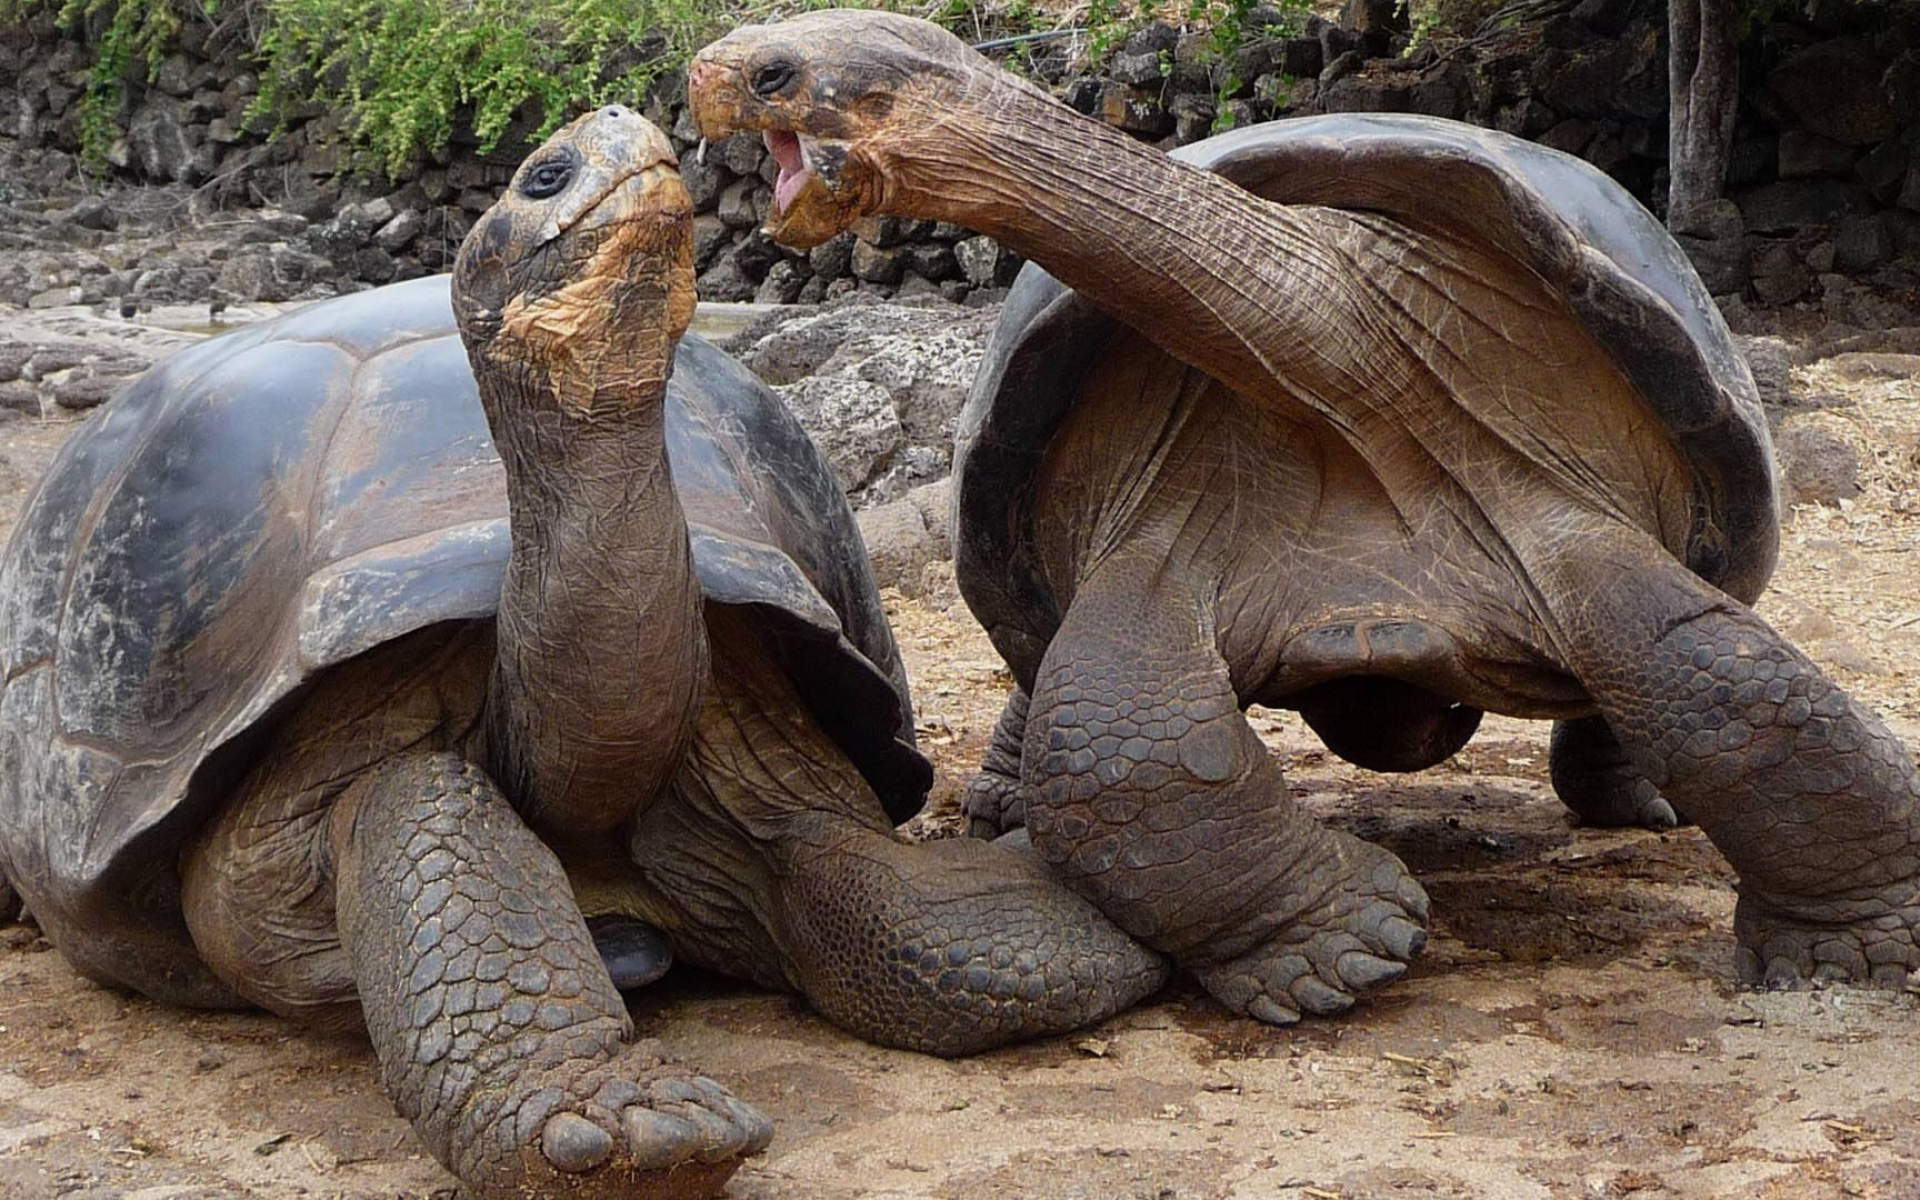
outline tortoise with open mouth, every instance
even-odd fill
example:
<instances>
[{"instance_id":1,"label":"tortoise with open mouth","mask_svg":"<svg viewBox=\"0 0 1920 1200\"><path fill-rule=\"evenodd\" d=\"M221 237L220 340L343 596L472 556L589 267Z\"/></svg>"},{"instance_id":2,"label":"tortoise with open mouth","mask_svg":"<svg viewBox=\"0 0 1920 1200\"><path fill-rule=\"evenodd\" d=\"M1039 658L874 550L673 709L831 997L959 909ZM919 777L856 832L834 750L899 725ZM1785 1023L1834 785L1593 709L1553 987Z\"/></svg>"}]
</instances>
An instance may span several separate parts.
<instances>
[{"instance_id":1,"label":"tortoise with open mouth","mask_svg":"<svg viewBox=\"0 0 1920 1200\"><path fill-rule=\"evenodd\" d=\"M390 1096L440 1162L480 1195L706 1196L771 1136L764 1116L636 1041L619 989L658 973L663 932L679 959L808 996L824 1014L863 1037L938 1054L963 1053L1100 1019L1158 986L1165 968L1023 853L967 840L913 847L892 832L921 803L931 772L916 750L905 678L847 502L797 423L746 369L684 331L693 309L691 207L663 134L617 105L584 116L534 153L463 244L454 275L360 293L205 343L160 363L70 440L32 498L0 563L0 867L64 955L88 977L188 1006L260 1005L297 1021L364 1024Z\"/></svg>"},{"instance_id":2,"label":"tortoise with open mouth","mask_svg":"<svg viewBox=\"0 0 1920 1200\"><path fill-rule=\"evenodd\" d=\"M1296 709L1334 752L1377 770L1416 770L1464 745L1484 711L1554 720L1551 777L1562 801L1593 823L1699 823L1740 874L1736 964L1741 980L1783 986L1818 977L1897 986L1920 962L1920 779L1904 746L1748 607L1764 588L1778 553L1777 500L1768 438L1750 374L1682 251L1632 198L1587 163L1510 137L1432 118L1356 114L1258 125L1164 155L1078 115L923 20L838 10L737 30L697 56L689 96L704 135L761 130L783 166L770 233L806 245L880 213L947 220L988 233L1033 262L1012 290L963 421L956 463L959 585L1019 682L969 804L987 833L1022 818L1040 855L1130 933L1172 956L1232 1008L1275 1023L1338 1010L1400 971L1421 945L1427 897L1391 853L1322 827L1299 810L1241 709L1250 702Z\"/></svg>"}]
</instances>

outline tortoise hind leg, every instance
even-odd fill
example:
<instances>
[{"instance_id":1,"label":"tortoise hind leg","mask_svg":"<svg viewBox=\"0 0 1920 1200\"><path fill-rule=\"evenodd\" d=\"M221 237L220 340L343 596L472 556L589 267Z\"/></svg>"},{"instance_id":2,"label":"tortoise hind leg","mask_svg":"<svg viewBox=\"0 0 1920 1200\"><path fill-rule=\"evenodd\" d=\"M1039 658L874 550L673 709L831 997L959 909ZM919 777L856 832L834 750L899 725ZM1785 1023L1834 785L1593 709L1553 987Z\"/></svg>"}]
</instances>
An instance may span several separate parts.
<instances>
[{"instance_id":1,"label":"tortoise hind leg","mask_svg":"<svg viewBox=\"0 0 1920 1200\"><path fill-rule=\"evenodd\" d=\"M1898 987L1920 966L1920 778L1907 751L1889 731L1745 606L1700 580L1639 534L1587 534L1537 571L1570 661L1638 771L1698 823L1740 875L1736 965L1742 981L1784 987L1817 977Z\"/></svg>"},{"instance_id":2,"label":"tortoise hind leg","mask_svg":"<svg viewBox=\"0 0 1920 1200\"><path fill-rule=\"evenodd\" d=\"M714 672L687 762L670 793L636 825L630 862L600 866L586 879L583 860L563 850L588 910L629 905L668 928L680 959L762 984L800 990L825 1017L869 1041L938 1055L961 1055L1084 1026L1122 1010L1161 986L1166 964L1053 878L1029 854L968 838L910 845L898 839L863 775L809 715L752 621L723 606L709 606Z\"/></svg>"},{"instance_id":3,"label":"tortoise hind leg","mask_svg":"<svg viewBox=\"0 0 1920 1200\"><path fill-rule=\"evenodd\" d=\"M12 921L22 913L19 897L8 881L4 872L0 870L0 922Z\"/></svg>"},{"instance_id":4,"label":"tortoise hind leg","mask_svg":"<svg viewBox=\"0 0 1920 1200\"><path fill-rule=\"evenodd\" d=\"M437 1159L482 1196L564 1193L587 1197L644 1194L671 1197L708 1196L772 1135L767 1120L707 1080L665 1065L643 1046L630 1044L631 1024L553 853L531 833L485 773L455 754L412 754L388 760L357 778L333 808L328 825L340 938L350 959L361 1005L389 1095Z\"/></svg>"},{"instance_id":5,"label":"tortoise hind leg","mask_svg":"<svg viewBox=\"0 0 1920 1200\"><path fill-rule=\"evenodd\" d=\"M967 784L962 802L970 837L991 840L1026 824L1026 792L1020 775L1022 754L1029 709L1029 697L1024 689L1016 688L1010 695L994 730L980 769Z\"/></svg>"},{"instance_id":6,"label":"tortoise hind leg","mask_svg":"<svg viewBox=\"0 0 1920 1200\"><path fill-rule=\"evenodd\" d=\"M1664 829L1687 823L1646 776L1635 768L1630 756L1601 716L1554 722L1549 751L1550 779L1557 796L1582 825L1598 827L1633 827Z\"/></svg>"}]
</instances>

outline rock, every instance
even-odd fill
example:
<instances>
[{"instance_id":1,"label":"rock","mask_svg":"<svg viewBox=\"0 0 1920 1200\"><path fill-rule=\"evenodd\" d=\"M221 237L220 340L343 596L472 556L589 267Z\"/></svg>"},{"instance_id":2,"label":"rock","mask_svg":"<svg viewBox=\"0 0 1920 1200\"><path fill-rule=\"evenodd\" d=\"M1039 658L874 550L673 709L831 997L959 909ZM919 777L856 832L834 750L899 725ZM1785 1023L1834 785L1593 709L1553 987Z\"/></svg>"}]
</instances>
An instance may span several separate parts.
<instances>
[{"instance_id":1,"label":"rock","mask_svg":"<svg viewBox=\"0 0 1920 1200\"><path fill-rule=\"evenodd\" d=\"M1784 409L1794 404L1791 376L1792 351L1788 344L1778 337L1762 336L1758 337L1736 337L1736 343L1742 351L1747 362L1763 407L1770 409Z\"/></svg>"},{"instance_id":2,"label":"rock","mask_svg":"<svg viewBox=\"0 0 1920 1200\"><path fill-rule=\"evenodd\" d=\"M965 239L955 244L954 251L964 275L970 283L980 288L1009 286L1019 271L1020 259L990 238L982 235Z\"/></svg>"},{"instance_id":3,"label":"rock","mask_svg":"<svg viewBox=\"0 0 1920 1200\"><path fill-rule=\"evenodd\" d=\"M859 510L856 518L878 586L895 588L908 595L915 594L922 574L927 566L941 557L936 538L918 507L906 498Z\"/></svg>"},{"instance_id":4,"label":"rock","mask_svg":"<svg viewBox=\"0 0 1920 1200\"><path fill-rule=\"evenodd\" d=\"M755 227L741 237L733 252L737 267L746 278L757 281L762 280L775 263L782 260L786 253L762 229Z\"/></svg>"},{"instance_id":5,"label":"rock","mask_svg":"<svg viewBox=\"0 0 1920 1200\"><path fill-rule=\"evenodd\" d=\"M1781 179L1792 179L1847 175L1852 168L1856 152L1853 147L1804 129L1786 131L1781 135L1778 148L1778 173Z\"/></svg>"},{"instance_id":6,"label":"rock","mask_svg":"<svg viewBox=\"0 0 1920 1200\"><path fill-rule=\"evenodd\" d=\"M1885 142L1858 160L1854 167L1854 173L1879 205L1890 205L1897 202L1906 184L1912 159L1911 150L1898 139Z\"/></svg>"},{"instance_id":7,"label":"rock","mask_svg":"<svg viewBox=\"0 0 1920 1200\"><path fill-rule=\"evenodd\" d=\"M369 246L357 252L353 257L351 271L354 278L377 285L393 281L398 271L398 263L391 254L375 246Z\"/></svg>"},{"instance_id":8,"label":"rock","mask_svg":"<svg viewBox=\"0 0 1920 1200\"><path fill-rule=\"evenodd\" d=\"M87 196L59 215L58 220L81 228L104 232L112 232L119 228L120 218L113 205L101 196Z\"/></svg>"},{"instance_id":9,"label":"rock","mask_svg":"<svg viewBox=\"0 0 1920 1200\"><path fill-rule=\"evenodd\" d=\"M1632 19L1636 5L1635 0L1582 0L1571 14L1575 21L1604 36L1617 36L1626 31Z\"/></svg>"},{"instance_id":10,"label":"rock","mask_svg":"<svg viewBox=\"0 0 1920 1200\"><path fill-rule=\"evenodd\" d=\"M876 246L864 240L857 240L854 245L851 257L852 274L863 281L881 284L894 284L900 281L906 262L906 251L897 247L885 248Z\"/></svg>"},{"instance_id":11,"label":"rock","mask_svg":"<svg viewBox=\"0 0 1920 1200\"><path fill-rule=\"evenodd\" d=\"M180 101L151 94L134 113L127 126L127 140L132 159L142 173L154 181L200 184L211 172L211 159L197 152L202 135Z\"/></svg>"},{"instance_id":12,"label":"rock","mask_svg":"<svg viewBox=\"0 0 1920 1200\"><path fill-rule=\"evenodd\" d=\"M391 254L402 252L419 234L425 226L425 219L417 210L409 208L396 214L392 219L378 229L373 236L374 245Z\"/></svg>"},{"instance_id":13,"label":"rock","mask_svg":"<svg viewBox=\"0 0 1920 1200\"><path fill-rule=\"evenodd\" d=\"M830 280L848 275L851 271L851 262L855 237L850 233L843 233L811 249L808 254L808 262L814 276Z\"/></svg>"},{"instance_id":14,"label":"rock","mask_svg":"<svg viewBox=\"0 0 1920 1200\"><path fill-rule=\"evenodd\" d=\"M1160 84L1172 66L1170 57L1164 67L1160 55L1152 52L1138 54L1122 53L1113 56L1106 65L1106 73L1114 80L1123 84L1139 86Z\"/></svg>"},{"instance_id":15,"label":"rock","mask_svg":"<svg viewBox=\"0 0 1920 1200\"><path fill-rule=\"evenodd\" d=\"M734 134L709 147L709 156L717 155L728 170L737 176L757 176L767 154L762 134L742 132Z\"/></svg>"},{"instance_id":16,"label":"rock","mask_svg":"<svg viewBox=\"0 0 1920 1200\"><path fill-rule=\"evenodd\" d=\"M1775 68L1767 77L1768 89L1786 105L1808 130L1850 146L1866 146L1885 140L1896 131L1894 112L1880 83L1891 63L1864 38L1843 38L1816 43Z\"/></svg>"},{"instance_id":17,"label":"rock","mask_svg":"<svg viewBox=\"0 0 1920 1200\"><path fill-rule=\"evenodd\" d=\"M711 267L699 275L697 284L700 297L704 300L726 302L750 301L757 291L758 281L747 276L740 268L734 248L719 253Z\"/></svg>"},{"instance_id":18,"label":"rock","mask_svg":"<svg viewBox=\"0 0 1920 1200\"><path fill-rule=\"evenodd\" d=\"M1764 233L1783 232L1810 226L1830 224L1847 215L1873 211L1872 196L1860 185L1834 180L1784 181L1766 185L1735 197L1749 231Z\"/></svg>"},{"instance_id":19,"label":"rock","mask_svg":"<svg viewBox=\"0 0 1920 1200\"><path fill-rule=\"evenodd\" d=\"M905 431L886 388L860 379L816 376L780 386L776 389L822 453L844 490L852 494L881 472L906 444Z\"/></svg>"},{"instance_id":20,"label":"rock","mask_svg":"<svg viewBox=\"0 0 1920 1200\"><path fill-rule=\"evenodd\" d=\"M1163 20L1152 20L1129 36L1123 46L1123 53L1130 55L1158 55L1163 53L1171 55L1179 46L1180 34L1176 28Z\"/></svg>"},{"instance_id":21,"label":"rock","mask_svg":"<svg viewBox=\"0 0 1920 1200\"><path fill-rule=\"evenodd\" d=\"M947 472L957 420L997 315L990 310L957 307L928 297L912 304L833 302L817 313L800 313L748 329L733 347L746 366L776 388L808 381L840 379L879 389L901 441L863 449L845 472L857 480L848 487L860 500L885 500Z\"/></svg>"},{"instance_id":22,"label":"rock","mask_svg":"<svg viewBox=\"0 0 1920 1200\"><path fill-rule=\"evenodd\" d=\"M1182 94L1174 97L1169 107L1175 121L1174 138L1182 145L1202 139L1211 133L1216 114L1215 103L1210 95Z\"/></svg>"},{"instance_id":23,"label":"rock","mask_svg":"<svg viewBox=\"0 0 1920 1200\"><path fill-rule=\"evenodd\" d=\"M754 201L754 194L761 186L757 178L734 180L720 194L716 213L727 226L737 229L751 228L761 220Z\"/></svg>"},{"instance_id":24,"label":"rock","mask_svg":"<svg viewBox=\"0 0 1920 1200\"><path fill-rule=\"evenodd\" d=\"M284 245L252 247L237 254L223 265L213 287L228 301L254 301L282 302L295 299L314 283L331 276L334 271L327 259L298 251Z\"/></svg>"},{"instance_id":25,"label":"rock","mask_svg":"<svg viewBox=\"0 0 1920 1200\"><path fill-rule=\"evenodd\" d=\"M1835 269L1848 274L1864 273L1882 265L1893 258L1895 251L1893 235L1878 214L1847 216L1840 221L1835 238Z\"/></svg>"},{"instance_id":26,"label":"rock","mask_svg":"<svg viewBox=\"0 0 1920 1200\"><path fill-rule=\"evenodd\" d=\"M27 299L27 307L31 309L41 309L82 304L85 300L85 289L78 285L50 288L32 295Z\"/></svg>"},{"instance_id":27,"label":"rock","mask_svg":"<svg viewBox=\"0 0 1920 1200\"><path fill-rule=\"evenodd\" d=\"M957 258L950 246L923 243L907 247L907 269L913 274L930 282L939 283L960 278L961 271Z\"/></svg>"},{"instance_id":28,"label":"rock","mask_svg":"<svg viewBox=\"0 0 1920 1200\"><path fill-rule=\"evenodd\" d=\"M1409 20L1405 5L1398 0L1347 0L1341 15L1341 25L1358 35L1370 56L1376 57L1385 55L1394 35L1407 32Z\"/></svg>"},{"instance_id":29,"label":"rock","mask_svg":"<svg viewBox=\"0 0 1920 1200\"><path fill-rule=\"evenodd\" d=\"M1328 113L1357 112L1408 112L1409 94L1407 78L1398 72L1391 74L1356 73L1344 76L1329 86L1323 80L1320 84L1317 103L1320 109Z\"/></svg>"},{"instance_id":30,"label":"rock","mask_svg":"<svg viewBox=\"0 0 1920 1200\"><path fill-rule=\"evenodd\" d=\"M729 243L732 233L716 215L704 214L693 218L693 251L695 272L703 272L711 266L720 253Z\"/></svg>"},{"instance_id":31,"label":"rock","mask_svg":"<svg viewBox=\"0 0 1920 1200\"><path fill-rule=\"evenodd\" d=\"M15 380L0 383L0 411L22 414L35 417L41 416L43 411L39 389L33 383Z\"/></svg>"},{"instance_id":32,"label":"rock","mask_svg":"<svg viewBox=\"0 0 1920 1200\"><path fill-rule=\"evenodd\" d=\"M1157 90L1147 90L1116 82L1109 84L1102 90L1096 115L1107 124L1126 132L1149 138L1160 138L1172 133L1174 123Z\"/></svg>"},{"instance_id":33,"label":"rock","mask_svg":"<svg viewBox=\"0 0 1920 1200\"><path fill-rule=\"evenodd\" d=\"M951 475L914 488L904 498L918 509L935 540L936 553L943 559L952 558L951 533L954 526L953 495Z\"/></svg>"},{"instance_id":34,"label":"rock","mask_svg":"<svg viewBox=\"0 0 1920 1200\"><path fill-rule=\"evenodd\" d=\"M1751 280L1755 296L1764 305L1782 305L1801 298L1811 289L1815 281L1814 274L1793 242L1766 239L1761 241L1753 252Z\"/></svg>"},{"instance_id":35,"label":"rock","mask_svg":"<svg viewBox=\"0 0 1920 1200\"><path fill-rule=\"evenodd\" d=\"M102 367L82 366L65 373L51 384L51 395L57 406L70 410L86 410L97 406L119 392L138 371L129 374Z\"/></svg>"},{"instance_id":36,"label":"rock","mask_svg":"<svg viewBox=\"0 0 1920 1200\"><path fill-rule=\"evenodd\" d=\"M793 304L797 299L810 277L802 266L790 260L783 259L772 265L754 296L754 302L765 304Z\"/></svg>"},{"instance_id":37,"label":"rock","mask_svg":"<svg viewBox=\"0 0 1920 1200\"><path fill-rule=\"evenodd\" d=\"M1093 77L1081 77L1070 82L1064 90L1062 97L1068 106L1085 115L1094 115L1099 111L1102 93L1102 83Z\"/></svg>"},{"instance_id":38,"label":"rock","mask_svg":"<svg viewBox=\"0 0 1920 1200\"><path fill-rule=\"evenodd\" d=\"M1317 78L1324 66L1323 49L1320 41L1316 38L1298 37L1289 39L1284 43L1280 53L1279 68L1282 73L1297 78Z\"/></svg>"},{"instance_id":39,"label":"rock","mask_svg":"<svg viewBox=\"0 0 1920 1200\"><path fill-rule=\"evenodd\" d=\"M1831 505L1860 495L1858 456L1851 442L1840 432L1846 424L1838 418L1824 414L1805 414L1783 423L1776 440L1776 453L1781 462L1783 477L1790 500L1799 503Z\"/></svg>"},{"instance_id":40,"label":"rock","mask_svg":"<svg viewBox=\"0 0 1920 1200\"><path fill-rule=\"evenodd\" d=\"M1909 127L1920 123L1920 50L1910 49L1891 63L1882 78L1882 89L1894 114L1897 126Z\"/></svg>"},{"instance_id":41,"label":"rock","mask_svg":"<svg viewBox=\"0 0 1920 1200\"><path fill-rule=\"evenodd\" d=\"M680 162L681 179L697 212L710 212L717 204L721 194L732 180L731 175L712 153L710 146L707 160L702 162L697 154L682 155Z\"/></svg>"}]
</instances>

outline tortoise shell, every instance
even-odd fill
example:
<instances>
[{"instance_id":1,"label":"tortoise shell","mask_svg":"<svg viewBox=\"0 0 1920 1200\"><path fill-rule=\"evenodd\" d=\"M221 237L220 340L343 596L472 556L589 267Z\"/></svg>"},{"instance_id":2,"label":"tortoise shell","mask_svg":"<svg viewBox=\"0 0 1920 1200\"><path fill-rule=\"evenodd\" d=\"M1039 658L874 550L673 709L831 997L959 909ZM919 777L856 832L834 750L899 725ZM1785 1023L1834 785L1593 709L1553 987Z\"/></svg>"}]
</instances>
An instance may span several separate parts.
<instances>
[{"instance_id":1,"label":"tortoise shell","mask_svg":"<svg viewBox=\"0 0 1920 1200\"><path fill-rule=\"evenodd\" d=\"M86 972L186 1003L223 1000L194 957L178 906L177 852L233 785L265 730L327 668L435 623L492 619L509 550L506 484L441 276L394 285L323 303L189 348L157 364L70 439L25 507L0 566L0 866L23 887L43 925L85 932L61 944ZM918 811L932 772L916 749L907 681L854 519L829 469L783 404L745 368L695 336L680 342L666 402L668 456L688 519L696 571L708 602L745 607L764 623L801 697L866 777L896 822Z\"/></svg>"},{"instance_id":2,"label":"tortoise shell","mask_svg":"<svg viewBox=\"0 0 1920 1200\"><path fill-rule=\"evenodd\" d=\"M1757 599L1775 566L1779 536L1777 486L1765 419L1748 366L1682 249L1634 198L1590 163L1509 135L1439 119L1405 115L1341 114L1256 125L1179 148L1172 157L1223 175L1265 199L1380 214L1412 227L1471 238L1523 263L1552 285L1673 438L1694 477L1694 520L1685 556L1686 566L1743 602ZM957 574L964 596L1020 679L1030 678L1060 621L1059 605L1037 567L1031 527L1035 474L1049 443L1071 409L1085 374L1114 334L1117 322L1034 264L1028 264L1011 290L960 422L955 458Z\"/></svg>"}]
</instances>

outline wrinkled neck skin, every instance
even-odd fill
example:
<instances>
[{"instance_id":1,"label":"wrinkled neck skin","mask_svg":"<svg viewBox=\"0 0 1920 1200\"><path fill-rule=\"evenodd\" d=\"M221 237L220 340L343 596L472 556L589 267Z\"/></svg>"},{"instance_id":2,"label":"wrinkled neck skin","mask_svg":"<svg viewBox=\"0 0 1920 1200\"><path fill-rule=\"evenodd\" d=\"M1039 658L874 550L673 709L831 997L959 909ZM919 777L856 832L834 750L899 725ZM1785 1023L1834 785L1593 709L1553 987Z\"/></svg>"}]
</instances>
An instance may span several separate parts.
<instances>
[{"instance_id":1,"label":"wrinkled neck skin","mask_svg":"<svg viewBox=\"0 0 1920 1200\"><path fill-rule=\"evenodd\" d=\"M1329 210L1272 204L1209 172L1190 168L1070 110L1021 81L985 70L973 76L967 98L927 117L914 139L917 150L888 165L885 211L958 223L992 236L1191 365L1200 367L1247 396L1300 401L1325 412L1316 399L1361 387L1350 348L1354 340L1338 246L1349 224Z\"/></svg>"},{"instance_id":2,"label":"wrinkled neck skin","mask_svg":"<svg viewBox=\"0 0 1920 1200\"><path fill-rule=\"evenodd\" d=\"M497 617L497 654L484 722L485 758L507 794L533 825L557 833L590 833L623 825L661 793L684 756L708 673L707 639L685 521L665 456L665 380L669 343L656 370L556 402L546 370L501 362L480 374L483 403L507 472L512 546Z\"/></svg>"}]
</instances>

